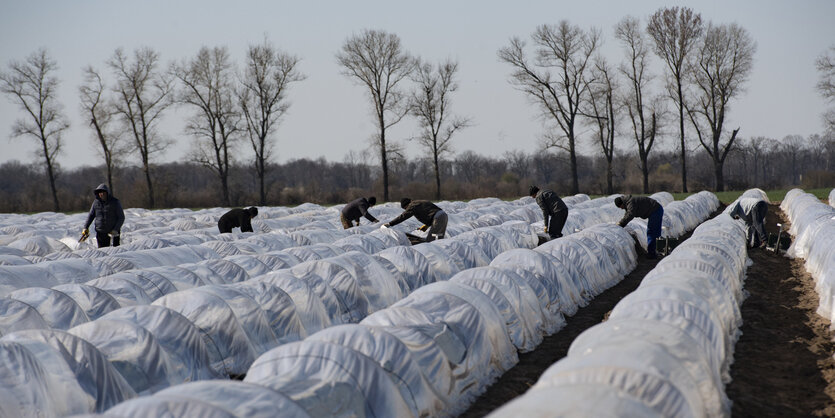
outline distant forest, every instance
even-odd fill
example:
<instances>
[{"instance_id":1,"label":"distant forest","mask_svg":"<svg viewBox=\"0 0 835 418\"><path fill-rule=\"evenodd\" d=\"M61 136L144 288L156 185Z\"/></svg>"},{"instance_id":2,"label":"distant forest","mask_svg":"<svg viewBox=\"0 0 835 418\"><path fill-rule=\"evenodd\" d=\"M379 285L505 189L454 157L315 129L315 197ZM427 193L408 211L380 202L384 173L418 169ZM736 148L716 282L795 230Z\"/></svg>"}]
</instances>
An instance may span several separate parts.
<instances>
[{"instance_id":1,"label":"distant forest","mask_svg":"<svg viewBox=\"0 0 835 418\"><path fill-rule=\"evenodd\" d=\"M813 135L809 138L787 137L780 141L766 138L742 139L729 154L725 166L726 188L736 190L758 187L765 189L835 187L835 139ZM560 195L570 195L571 181L568 155L551 152L528 153L510 152L499 158L485 157L467 150L441 162L442 178L442 200L467 200L481 197L518 198L526 194L529 184L553 188ZM322 158L316 160L302 159L271 165L266 183L267 206L289 206L310 202L326 205L343 203L360 196L376 195L381 202L382 184L379 164L373 161L330 162ZM196 208L224 206L217 173L195 162L156 164L153 173L157 208ZM0 212L39 212L53 210L50 189L43 164L12 161L0 165ZM401 159L390 162L390 199L396 201L403 197L435 199L433 163L427 159ZM107 179L104 166L58 170L56 185L62 211L88 211L93 198L92 190ZM113 179L113 191L125 207L147 207L146 181L141 166L116 168ZM682 190L676 152L658 152L650 156L649 192ZM232 167L229 178L230 203L234 206L258 205L259 199L259 181L251 166L237 165ZM615 156L613 171L613 192L643 193L641 166L639 158L631 153ZM581 193L608 194L605 156L581 156L577 157ZM713 190L714 173L711 157L702 151L693 152L688 174L689 191Z\"/></svg>"}]
</instances>

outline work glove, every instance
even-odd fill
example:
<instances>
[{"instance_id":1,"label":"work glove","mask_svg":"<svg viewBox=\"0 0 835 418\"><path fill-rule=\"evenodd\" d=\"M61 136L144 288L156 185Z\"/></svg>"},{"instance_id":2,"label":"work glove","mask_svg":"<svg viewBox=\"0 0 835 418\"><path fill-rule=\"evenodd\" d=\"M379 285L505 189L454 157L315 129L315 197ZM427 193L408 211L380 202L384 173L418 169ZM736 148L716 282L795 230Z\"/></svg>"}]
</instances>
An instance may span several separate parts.
<instances>
[{"instance_id":1,"label":"work glove","mask_svg":"<svg viewBox=\"0 0 835 418\"><path fill-rule=\"evenodd\" d=\"M88 228L84 228L82 232L82 235L87 236L89 236L89 230Z\"/></svg>"},{"instance_id":2,"label":"work glove","mask_svg":"<svg viewBox=\"0 0 835 418\"><path fill-rule=\"evenodd\" d=\"M548 228L546 225L544 228L544 232L547 233L548 233Z\"/></svg>"},{"instance_id":3,"label":"work glove","mask_svg":"<svg viewBox=\"0 0 835 418\"><path fill-rule=\"evenodd\" d=\"M389 227L388 223L381 225L380 229L388 229Z\"/></svg>"},{"instance_id":4,"label":"work glove","mask_svg":"<svg viewBox=\"0 0 835 418\"><path fill-rule=\"evenodd\" d=\"M423 224L425 225L423 225L418 229L421 231L426 231L429 227L430 226Z\"/></svg>"}]
</instances>

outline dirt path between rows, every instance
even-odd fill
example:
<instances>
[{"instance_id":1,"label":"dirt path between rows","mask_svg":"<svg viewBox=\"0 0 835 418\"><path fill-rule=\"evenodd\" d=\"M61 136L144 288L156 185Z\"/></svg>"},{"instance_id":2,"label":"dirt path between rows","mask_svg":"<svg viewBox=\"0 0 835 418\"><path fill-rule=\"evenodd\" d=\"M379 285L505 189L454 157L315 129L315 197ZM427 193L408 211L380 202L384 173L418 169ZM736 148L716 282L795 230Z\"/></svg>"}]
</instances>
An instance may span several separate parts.
<instances>
[{"instance_id":1,"label":"dirt path between rows","mask_svg":"<svg viewBox=\"0 0 835 418\"><path fill-rule=\"evenodd\" d=\"M818 297L814 289L814 281L803 266L803 260L792 260L761 249L749 250L749 256L754 264L749 267L745 288L750 294L742 306L743 324L742 335L736 345L731 373L732 381L725 389L733 402L732 413L733 417L798 417L821 416L835 417L835 360L831 357L835 350L828 320L817 315ZM568 318L566 327L548 337L532 352L519 355L519 363L508 371L474 402L462 417L482 417L527 391L547 368L565 356L573 340L583 331L604 320L619 300L636 289L645 275L655 267L656 261L639 256L637 268L618 284L597 297L573 316ZM778 222L788 225L778 205L770 205L767 221L767 230L776 234Z\"/></svg>"},{"instance_id":2,"label":"dirt path between rows","mask_svg":"<svg viewBox=\"0 0 835 418\"><path fill-rule=\"evenodd\" d=\"M816 314L818 296L814 289L814 280L805 270L803 260L793 260L761 250L750 250L749 255L754 264L748 268L745 288L750 294L741 307L743 318L742 335L736 344L731 374L732 380L725 390L733 403L732 413L734 417L786 417L835 416L835 362L831 356L835 352L829 320ZM777 205L771 205L767 220L767 231L776 233L776 223L789 224Z\"/></svg>"},{"instance_id":3,"label":"dirt path between rows","mask_svg":"<svg viewBox=\"0 0 835 418\"><path fill-rule=\"evenodd\" d=\"M461 417L482 417L527 391L539 378L542 373L551 365L566 356L569 348L574 339L585 330L603 321L618 302L624 297L636 289L645 275L654 268L659 260L650 260L639 254L637 267L619 283L598 296L573 316L566 318L566 326L553 335L545 337L542 343L532 352L519 354L519 361L513 368L506 372L481 396L473 404Z\"/></svg>"}]
</instances>

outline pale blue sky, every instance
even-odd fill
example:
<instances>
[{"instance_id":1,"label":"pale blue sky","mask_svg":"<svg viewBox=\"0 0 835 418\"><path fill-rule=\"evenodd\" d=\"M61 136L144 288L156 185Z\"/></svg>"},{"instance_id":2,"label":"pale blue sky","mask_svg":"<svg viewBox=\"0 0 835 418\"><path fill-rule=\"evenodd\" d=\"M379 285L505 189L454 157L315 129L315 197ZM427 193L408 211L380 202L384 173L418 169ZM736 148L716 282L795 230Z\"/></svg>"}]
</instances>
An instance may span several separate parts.
<instances>
[{"instance_id":1,"label":"pale blue sky","mask_svg":"<svg viewBox=\"0 0 835 418\"><path fill-rule=\"evenodd\" d=\"M456 151L472 150L483 155L498 156L509 150L535 151L543 129L533 105L508 83L509 66L498 61L496 53L513 35L527 38L537 25L565 20L584 28L597 27L603 30L606 55L610 62L621 62L623 55L611 33L615 23L628 14L644 19L661 6L686 5L714 23L737 22L747 29L758 44L753 71L745 94L733 102L727 127L741 127L740 135L746 137L763 135L778 138L791 134L807 135L823 131L820 117L827 104L816 94L814 59L835 43L835 0L660 1L539 1L519 0L512 2L428 0L417 2L368 1L277 1L157 0L135 1L109 0L0 0L0 63L5 71L10 60L21 60L40 47L45 47L58 62L62 87L58 95L73 126L65 134L65 152L57 159L64 168L99 164L89 130L81 120L77 90L84 65L105 69L104 63L118 46L130 51L145 45L158 50L164 63L193 56L201 46L227 46L236 62L241 63L248 44L260 42L266 35L281 50L301 57L299 68L308 78L292 86L288 94L292 105L278 131L277 161L324 156L329 161L341 161L348 150L362 150L375 131L365 90L341 74L334 56L347 37L364 29L379 29L398 34L406 51L435 62L449 57L458 60L460 89L453 97L453 112L472 118L475 125L459 133L454 140ZM13 159L41 162L34 140L9 139L12 122L23 114L4 96L0 101L0 163ZM159 158L158 162L183 159L191 140L182 133L181 121L187 114L183 108L169 110L162 131L181 142ZM390 131L389 138L402 139L415 133L415 125L407 120ZM415 145L407 145L407 156L414 158L422 153ZM630 142L624 137L619 149L629 149ZM657 74L662 67L654 57Z\"/></svg>"}]
</instances>

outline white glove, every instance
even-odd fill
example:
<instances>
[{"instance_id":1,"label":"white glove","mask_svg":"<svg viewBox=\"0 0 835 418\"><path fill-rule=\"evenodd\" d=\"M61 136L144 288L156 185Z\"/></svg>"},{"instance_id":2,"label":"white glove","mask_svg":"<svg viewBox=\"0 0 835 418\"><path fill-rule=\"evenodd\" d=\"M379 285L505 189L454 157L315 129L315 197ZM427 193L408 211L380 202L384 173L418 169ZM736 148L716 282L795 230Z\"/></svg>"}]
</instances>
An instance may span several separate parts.
<instances>
[{"instance_id":1,"label":"white glove","mask_svg":"<svg viewBox=\"0 0 835 418\"><path fill-rule=\"evenodd\" d=\"M387 224L384 224L380 226L380 229L388 229L389 227L388 228Z\"/></svg>"}]
</instances>

